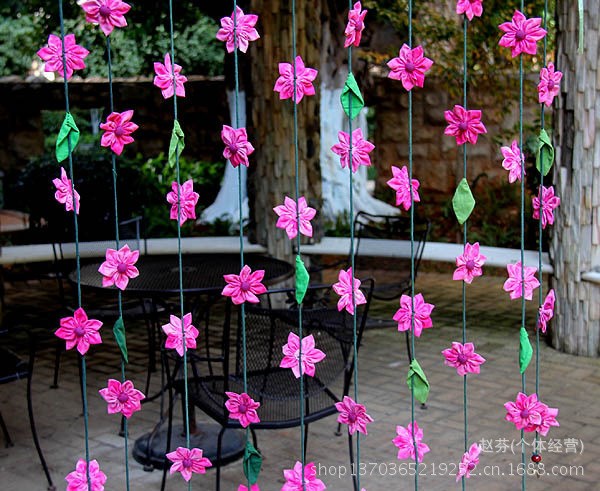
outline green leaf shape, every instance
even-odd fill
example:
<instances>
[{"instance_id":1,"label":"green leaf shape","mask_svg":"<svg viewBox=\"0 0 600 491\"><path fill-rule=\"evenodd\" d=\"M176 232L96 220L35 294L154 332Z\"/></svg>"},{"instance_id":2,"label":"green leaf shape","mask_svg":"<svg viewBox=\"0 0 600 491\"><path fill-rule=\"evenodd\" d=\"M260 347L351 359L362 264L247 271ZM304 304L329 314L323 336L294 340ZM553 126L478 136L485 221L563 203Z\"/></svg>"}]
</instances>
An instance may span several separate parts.
<instances>
[{"instance_id":1,"label":"green leaf shape","mask_svg":"<svg viewBox=\"0 0 600 491\"><path fill-rule=\"evenodd\" d=\"M128 352L126 342L126 334L123 319L122 317L119 317L115 323L113 327L113 334L115 338L116 342L120 349L122 356L123 360L128 364Z\"/></svg>"},{"instance_id":2,"label":"green leaf shape","mask_svg":"<svg viewBox=\"0 0 600 491\"><path fill-rule=\"evenodd\" d=\"M247 441L243 459L243 471L246 478L248 482L252 485L256 483L262 466L262 456L258 450L254 447L250 441Z\"/></svg>"},{"instance_id":3,"label":"green leaf shape","mask_svg":"<svg viewBox=\"0 0 600 491\"><path fill-rule=\"evenodd\" d=\"M536 156L536 168L541 174L543 168L543 175L546 176L551 170L555 157L555 151L550 138L545 129L541 129L538 139L538 146Z\"/></svg>"},{"instance_id":4,"label":"green leaf shape","mask_svg":"<svg viewBox=\"0 0 600 491\"><path fill-rule=\"evenodd\" d=\"M456 190L452 200L453 209L458 221L462 225L468 219L474 208L476 203L467 180L464 177L460 182Z\"/></svg>"},{"instance_id":5,"label":"green leaf shape","mask_svg":"<svg viewBox=\"0 0 600 491\"><path fill-rule=\"evenodd\" d=\"M184 137L184 133L179 124L175 119L170 142L168 154L168 161L170 166L172 167L176 165L176 161L179 157L185 147Z\"/></svg>"},{"instance_id":6,"label":"green leaf shape","mask_svg":"<svg viewBox=\"0 0 600 491\"><path fill-rule=\"evenodd\" d=\"M309 282L309 274L300 256L301 255L297 255L295 260L296 264L296 281L295 279L296 294L295 294L297 303L301 304L303 300L307 290Z\"/></svg>"},{"instance_id":7,"label":"green leaf shape","mask_svg":"<svg viewBox=\"0 0 600 491\"><path fill-rule=\"evenodd\" d=\"M347 116L352 120L357 117L364 106L364 100L357 83L352 73L350 73L346 80L340 99L343 109Z\"/></svg>"},{"instance_id":8,"label":"green leaf shape","mask_svg":"<svg viewBox=\"0 0 600 491\"><path fill-rule=\"evenodd\" d=\"M425 403L428 397L430 389L430 385L424 372L417 360L413 359L410 365L406 380L409 388L414 387L414 395L416 399L422 403Z\"/></svg>"},{"instance_id":9,"label":"green leaf shape","mask_svg":"<svg viewBox=\"0 0 600 491\"><path fill-rule=\"evenodd\" d=\"M71 154L75 149L78 143L80 135L80 131L77 126L74 119L71 114L67 112L64 119L59 132L56 143L56 157L58 162L62 162L69 157L69 144L70 146Z\"/></svg>"},{"instance_id":10,"label":"green leaf shape","mask_svg":"<svg viewBox=\"0 0 600 491\"><path fill-rule=\"evenodd\" d=\"M533 350L528 334L525 328L521 326L520 333L520 338L519 359L520 373L523 374L527 368L532 358Z\"/></svg>"}]
</instances>

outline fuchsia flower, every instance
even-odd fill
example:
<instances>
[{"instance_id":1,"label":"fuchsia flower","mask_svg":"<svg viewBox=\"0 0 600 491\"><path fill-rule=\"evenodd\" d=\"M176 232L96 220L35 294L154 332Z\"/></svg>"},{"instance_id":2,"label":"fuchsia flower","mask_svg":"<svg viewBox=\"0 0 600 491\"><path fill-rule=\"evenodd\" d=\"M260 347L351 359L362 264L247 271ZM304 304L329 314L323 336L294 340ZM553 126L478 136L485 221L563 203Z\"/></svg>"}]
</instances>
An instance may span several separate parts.
<instances>
[{"instance_id":1,"label":"fuchsia flower","mask_svg":"<svg viewBox=\"0 0 600 491\"><path fill-rule=\"evenodd\" d=\"M409 210L411 206L411 202L409 178L408 170L406 166L399 168L391 165L391 169L393 174L393 178L387 181L387 185L396 191L396 205L398 206L402 205L405 211ZM416 202L420 202L420 198L418 191L420 184L417 179L412 179L412 201Z\"/></svg>"},{"instance_id":2,"label":"fuchsia flower","mask_svg":"<svg viewBox=\"0 0 600 491\"><path fill-rule=\"evenodd\" d=\"M549 108L552 104L554 99L558 94L560 90L560 83L563 75L561 71L555 70L553 63L549 63L547 68L545 67L541 69L540 76L540 81L537 87L539 103L544 104Z\"/></svg>"},{"instance_id":3,"label":"fuchsia flower","mask_svg":"<svg viewBox=\"0 0 600 491\"><path fill-rule=\"evenodd\" d=\"M550 289L542 305L539 309L539 313L537 327L544 333L546 333L547 327L547 323L551 320L554 315L555 297L555 293L553 289Z\"/></svg>"},{"instance_id":4,"label":"fuchsia flower","mask_svg":"<svg viewBox=\"0 0 600 491\"><path fill-rule=\"evenodd\" d=\"M129 135L138 129L138 125L132 122L133 110L128 110L121 113L115 112L111 113L107 118L106 122L100 124L100 128L105 131L101 139L101 146L106 147L110 147L112 151L120 156L125 145L133 142L135 140Z\"/></svg>"},{"instance_id":5,"label":"fuchsia flower","mask_svg":"<svg viewBox=\"0 0 600 491\"><path fill-rule=\"evenodd\" d=\"M199 194L193 191L193 180L189 179L180 186L179 187L176 181L172 182L172 190L167 195L166 200L171 204L170 219L174 220L178 220L178 197L180 197L181 204L179 214L179 224L182 225L187 220L196 218L195 208L199 199Z\"/></svg>"},{"instance_id":6,"label":"fuchsia flower","mask_svg":"<svg viewBox=\"0 0 600 491\"><path fill-rule=\"evenodd\" d=\"M56 201L65 205L66 211L74 211L73 202L73 192L72 181L67 176L65 169L61 166L61 177L53 179L53 183L56 188L55 197ZM74 191L76 212L78 215L80 206L80 195L76 190Z\"/></svg>"},{"instance_id":7,"label":"fuchsia flower","mask_svg":"<svg viewBox=\"0 0 600 491\"><path fill-rule=\"evenodd\" d=\"M480 365L486 361L483 357L474 351L474 344L470 342L465 343L464 345L458 342L452 342L452 347L441 351L445 358L444 365L456 368L457 373L462 376L466 375L468 373L480 373Z\"/></svg>"},{"instance_id":8,"label":"fuchsia flower","mask_svg":"<svg viewBox=\"0 0 600 491\"><path fill-rule=\"evenodd\" d=\"M419 427L416 421L414 423L414 442L413 439L413 424L409 423L407 427L399 426L396 427L397 437L393 439L393 443L398 449L397 459L410 459L415 460L415 454L416 452L418 458L418 462L422 462L425 453L429 452L430 448L424 443L422 443L423 435L423 430L419 428ZM415 442L417 449L415 453L415 445Z\"/></svg>"},{"instance_id":9,"label":"fuchsia flower","mask_svg":"<svg viewBox=\"0 0 600 491\"><path fill-rule=\"evenodd\" d=\"M510 401L504 404L507 413L505 419L515 424L516 428L529 432L539 431L544 437L548 433L550 426L560 426L555 417L558 415L558 409L554 408L550 408L545 404L538 400L537 394L534 393L529 396L523 393L519 392L515 402Z\"/></svg>"},{"instance_id":10,"label":"fuchsia flower","mask_svg":"<svg viewBox=\"0 0 600 491\"><path fill-rule=\"evenodd\" d=\"M95 319L89 319L83 308L78 308L74 313L73 317L65 317L60 319L60 326L55 332L56 336L66 341L66 349L69 350L76 346L78 351L81 355L85 355L89 349L90 345L101 344L102 340L99 331L103 323Z\"/></svg>"},{"instance_id":11,"label":"fuchsia flower","mask_svg":"<svg viewBox=\"0 0 600 491\"><path fill-rule=\"evenodd\" d=\"M352 172L356 172L360 165L369 166L372 164L368 154L376 147L372 143L364 139L362 129L358 128L352 132ZM350 138L348 133L341 131L338 134L339 142L330 148L334 153L340 156L340 163L342 168L349 167L350 143Z\"/></svg>"},{"instance_id":12,"label":"fuchsia flower","mask_svg":"<svg viewBox=\"0 0 600 491\"><path fill-rule=\"evenodd\" d=\"M325 353L315 347L315 342L312 334L303 338L301 344L302 374L313 377L315 373L315 364L321 361L326 357ZM300 378L300 346L299 337L291 331L288 336L288 342L282 348L284 356L280 364L280 368L291 368L293 373L296 378Z\"/></svg>"},{"instance_id":13,"label":"fuchsia flower","mask_svg":"<svg viewBox=\"0 0 600 491\"><path fill-rule=\"evenodd\" d=\"M246 265L241 270L239 275L231 274L223 276L227 284L222 291L222 295L231 297L234 304L238 305L245 302L254 303L259 303L259 299L256 295L262 294L266 292L266 288L261 282L265 274L265 270L259 270L252 272L250 267Z\"/></svg>"},{"instance_id":14,"label":"fuchsia flower","mask_svg":"<svg viewBox=\"0 0 600 491\"><path fill-rule=\"evenodd\" d=\"M91 460L89 463L89 475L91 487L91 490L89 490L87 474L87 462L83 459L79 459L76 465L76 469L65 477L68 484L67 485L66 491L100 491L104 491L104 484L106 483L107 477L100 469L97 460Z\"/></svg>"},{"instance_id":15,"label":"fuchsia flower","mask_svg":"<svg viewBox=\"0 0 600 491\"><path fill-rule=\"evenodd\" d=\"M141 400L145 399L145 395L140 391L135 388L133 382L127 380L122 383L114 379L109 379L107 387L100 390L99 392L104 399L108 404L108 414L120 413L126 418L130 418L134 412L141 410Z\"/></svg>"},{"instance_id":16,"label":"fuchsia flower","mask_svg":"<svg viewBox=\"0 0 600 491\"><path fill-rule=\"evenodd\" d=\"M558 415L558 408L551 408L546 405L542 403L544 407L541 413L541 421L536 430L543 436L547 436L551 426L555 426L556 427L560 426L556 418Z\"/></svg>"},{"instance_id":17,"label":"fuchsia flower","mask_svg":"<svg viewBox=\"0 0 600 491\"><path fill-rule=\"evenodd\" d=\"M260 37L255 27L258 20L258 16L253 14L245 14L241 8L236 7L235 16L233 12L230 17L224 17L220 19L221 27L217 33L216 38L221 41L226 42L226 49L231 54L236 47L245 54L251 41L256 41Z\"/></svg>"},{"instance_id":18,"label":"fuchsia flower","mask_svg":"<svg viewBox=\"0 0 600 491\"><path fill-rule=\"evenodd\" d=\"M479 456L482 450L481 446L477 443L473 443L467 452L464 453L458 467L458 472L456 478L457 483L464 475L465 478L469 478L471 473L475 468L479 462Z\"/></svg>"},{"instance_id":19,"label":"fuchsia flower","mask_svg":"<svg viewBox=\"0 0 600 491\"><path fill-rule=\"evenodd\" d=\"M466 243L463 254L456 258L456 265L457 267L453 275L453 280L463 280L466 284L471 284L474 278L483 275L482 267L487 258L487 257L479 253L480 247L478 242L477 242L473 244Z\"/></svg>"},{"instance_id":20,"label":"fuchsia flower","mask_svg":"<svg viewBox=\"0 0 600 491\"><path fill-rule=\"evenodd\" d=\"M554 194L554 186L546 187L542 186L542 201L541 205L542 209L542 228L545 229L548 224L553 226L554 220L554 211L560 204L560 198ZM539 195L533 197L532 201L533 207L533 219L540 219L540 199Z\"/></svg>"},{"instance_id":21,"label":"fuchsia flower","mask_svg":"<svg viewBox=\"0 0 600 491\"><path fill-rule=\"evenodd\" d=\"M481 116L482 112L479 110L467 110L463 107L459 105L455 105L452 111L448 110L444 112L445 118L448 123L448 125L444 133L446 135L455 136L457 145L461 145L465 143L477 144L478 134L482 134L487 133L487 129L481 121Z\"/></svg>"},{"instance_id":22,"label":"fuchsia flower","mask_svg":"<svg viewBox=\"0 0 600 491\"><path fill-rule=\"evenodd\" d=\"M192 317L191 313L186 313L183 318L183 326L180 318L174 315L170 315L170 322L162 326L162 330L167 336L165 344L165 348L170 349L175 349L180 356L184 356L184 352L188 349L196 349L196 339L199 334L199 332L196 327L192 325Z\"/></svg>"},{"instance_id":23,"label":"fuchsia flower","mask_svg":"<svg viewBox=\"0 0 600 491\"><path fill-rule=\"evenodd\" d=\"M126 243L120 250L110 249L106 249L106 259L101 265L98 271L103 275L103 279L102 283L103 287L108 287L114 285L121 290L125 290L130 279L136 278L139 274L138 269L134 266L139 257L139 250L131 250Z\"/></svg>"},{"instance_id":24,"label":"fuchsia flower","mask_svg":"<svg viewBox=\"0 0 600 491\"><path fill-rule=\"evenodd\" d=\"M173 463L170 468L170 474L174 474L176 472L180 472L185 482L190 481L192 474L206 474L206 468L213 466L209 458L203 457L203 450L196 448L189 449L184 447L178 447L178 449L165 455Z\"/></svg>"},{"instance_id":25,"label":"fuchsia flower","mask_svg":"<svg viewBox=\"0 0 600 491\"><path fill-rule=\"evenodd\" d=\"M342 401L335 404L335 406L339 413L337 420L340 423L348 425L348 431L350 435L354 434L357 431L366 435L368 435L366 425L374 421L372 417L366 413L366 409L364 405L357 403L349 396L344 396Z\"/></svg>"},{"instance_id":26,"label":"fuchsia flower","mask_svg":"<svg viewBox=\"0 0 600 491\"><path fill-rule=\"evenodd\" d=\"M174 93L179 97L185 97L185 90L184 83L187 82L187 77L181 74L182 67L176 63L172 65L169 53L166 53L164 59L164 64L159 62L154 62L154 66L155 76L153 81L154 85L161 89L162 95L165 100L172 97ZM174 86L175 85L176 89L174 92Z\"/></svg>"},{"instance_id":27,"label":"fuchsia flower","mask_svg":"<svg viewBox=\"0 0 600 491\"><path fill-rule=\"evenodd\" d=\"M524 155L520 149L517 141L513 140L510 147L501 147L501 151L504 158L502 162L502 167L510 172L508 177L509 183L513 183L517 180L521 181L521 173L525 174L525 170L522 166L525 159Z\"/></svg>"},{"instance_id":28,"label":"fuchsia flower","mask_svg":"<svg viewBox=\"0 0 600 491\"><path fill-rule=\"evenodd\" d=\"M541 18L535 18L527 19L524 14L515 9L511 22L506 22L500 25L499 29L505 33L500 40L498 44L503 47L511 47L511 55L513 58L523 53L535 55L537 48L537 41L543 39L547 31L540 27L541 22Z\"/></svg>"},{"instance_id":29,"label":"fuchsia flower","mask_svg":"<svg viewBox=\"0 0 600 491\"><path fill-rule=\"evenodd\" d=\"M284 477L286 480L285 484L282 486L281 491L322 491L326 489L325 485L321 480L317 478L316 466L313 462L307 463L304 467L304 482L302 479L302 462L297 461L292 469L287 469L283 471Z\"/></svg>"},{"instance_id":30,"label":"fuchsia flower","mask_svg":"<svg viewBox=\"0 0 600 491\"><path fill-rule=\"evenodd\" d=\"M433 61L423 55L423 50L422 46L418 46L412 49L404 43L399 52L399 56L389 61L387 65L390 69L389 78L401 81L405 90L409 91L415 86L422 88L424 84L425 74L433 65Z\"/></svg>"},{"instance_id":31,"label":"fuchsia flower","mask_svg":"<svg viewBox=\"0 0 600 491\"><path fill-rule=\"evenodd\" d=\"M344 34L346 38L344 46L346 48L353 46L358 47L360 44L362 33L365 27L364 20L368 10L363 10L360 1L359 1L354 4L353 9L350 9L348 13L348 22L345 29Z\"/></svg>"},{"instance_id":32,"label":"fuchsia flower","mask_svg":"<svg viewBox=\"0 0 600 491\"><path fill-rule=\"evenodd\" d=\"M473 17L481 17L483 11L482 0L457 0L456 11L458 15L462 14L466 15L469 21L472 21Z\"/></svg>"},{"instance_id":33,"label":"fuchsia flower","mask_svg":"<svg viewBox=\"0 0 600 491\"><path fill-rule=\"evenodd\" d=\"M255 149L248 140L246 128L241 128L235 129L227 125L223 125L221 136L223 142L225 146L223 153L224 158L228 159L234 167L238 167L241 164L247 167L249 166L248 156L253 153Z\"/></svg>"},{"instance_id":34,"label":"fuchsia flower","mask_svg":"<svg viewBox=\"0 0 600 491\"><path fill-rule=\"evenodd\" d=\"M504 284L503 289L510 294L511 301L521 297L524 289L526 300L532 300L533 291L541 285L535 275L538 269L534 267L524 267L524 287L523 289L522 271L523 269L520 261L515 264L508 264L507 269L509 277Z\"/></svg>"},{"instance_id":35,"label":"fuchsia flower","mask_svg":"<svg viewBox=\"0 0 600 491\"><path fill-rule=\"evenodd\" d=\"M49 72L58 72L59 76L64 77L65 69L63 62L62 43L60 37L50 33L48 40L48 44L36 53L45 63L44 71ZM67 80L72 77L74 70L80 70L85 68L84 58L89 54L88 50L76 44L75 34L67 34L64 39L65 43L66 74Z\"/></svg>"},{"instance_id":36,"label":"fuchsia flower","mask_svg":"<svg viewBox=\"0 0 600 491\"><path fill-rule=\"evenodd\" d=\"M310 220L312 220L316 214L316 210L308 206L304 196L298 197L298 207L296 207L296 201L286 196L284 200L284 204L274 207L273 210L279 217L275 226L285 230L289 239L295 238L298 234L298 229L300 229L300 233L305 236L312 237L313 231ZM299 219L299 228L298 225L298 217Z\"/></svg>"},{"instance_id":37,"label":"fuchsia flower","mask_svg":"<svg viewBox=\"0 0 600 491\"><path fill-rule=\"evenodd\" d=\"M239 394L232 392L225 392L229 399L225 402L225 406L229 412L230 419L238 419L242 427L246 428L252 423L256 423L261 422L256 410L260 407L260 402L256 402L246 393Z\"/></svg>"},{"instance_id":38,"label":"fuchsia flower","mask_svg":"<svg viewBox=\"0 0 600 491\"><path fill-rule=\"evenodd\" d=\"M346 271L342 270L339 271L338 282L332 285L333 290L340 296L337 306L339 312L345 308L350 315L354 315L354 307L366 303L366 299L363 293L360 289L361 281L354 277L354 289L352 286L352 268L348 268ZM354 292L354 305L353 305L352 293Z\"/></svg>"},{"instance_id":39,"label":"fuchsia flower","mask_svg":"<svg viewBox=\"0 0 600 491\"><path fill-rule=\"evenodd\" d=\"M435 306L425 302L422 294L420 293L414 297L414 307L415 311L414 318L414 335L419 338L423 329L432 327L431 313ZM410 296L406 295L402 295L400 299L400 307L392 318L398 323L398 331L406 331L411 329L412 325L412 301Z\"/></svg>"},{"instance_id":40,"label":"fuchsia flower","mask_svg":"<svg viewBox=\"0 0 600 491\"><path fill-rule=\"evenodd\" d=\"M248 489L248 487L240 484L237 491L260 491L258 484L254 484L250 486L250 489Z\"/></svg>"},{"instance_id":41,"label":"fuchsia flower","mask_svg":"<svg viewBox=\"0 0 600 491\"><path fill-rule=\"evenodd\" d=\"M106 36L110 35L115 27L125 27L127 23L124 15L130 10L131 6L120 0L88 0L80 4L86 14L86 21L95 24L99 24L101 29Z\"/></svg>"},{"instance_id":42,"label":"fuchsia flower","mask_svg":"<svg viewBox=\"0 0 600 491\"><path fill-rule=\"evenodd\" d=\"M315 89L312 83L315 79L318 73L316 69L310 68L306 68L300 55L295 58L296 76L296 86L295 103L298 104L305 95L310 96L315 94ZM279 64L279 73L280 75L275 84L274 91L279 92L281 100L293 98L294 94L294 69L292 65L284 62Z\"/></svg>"}]
</instances>

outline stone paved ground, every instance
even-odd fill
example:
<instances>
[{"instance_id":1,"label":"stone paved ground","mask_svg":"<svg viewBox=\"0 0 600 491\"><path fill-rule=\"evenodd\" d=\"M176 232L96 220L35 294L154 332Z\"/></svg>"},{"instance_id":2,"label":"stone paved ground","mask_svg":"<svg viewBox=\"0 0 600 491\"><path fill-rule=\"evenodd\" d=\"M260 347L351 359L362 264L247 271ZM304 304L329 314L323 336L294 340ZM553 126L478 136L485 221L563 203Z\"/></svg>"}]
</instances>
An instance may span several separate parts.
<instances>
[{"instance_id":1,"label":"stone paved ground","mask_svg":"<svg viewBox=\"0 0 600 491\"><path fill-rule=\"evenodd\" d=\"M493 448L483 454L477 471L496 474L492 477L475 476L468 481L468 488L476 490L520 490L520 478L516 476L521 450L510 451L510 443L519 441L519 432L504 419L503 403L514 399L521 386L517 365L520 306L501 291L503 277L485 276L468 288L468 337L487 360L480 375L469 378L469 441L489 440ZM527 490L597 490L600 477L600 360L564 355L542 344L540 348L541 398L551 406L560 408L560 428L552 428L545 442L552 446L542 454L546 471L567 474L527 478ZM425 442L432 448L420 470L419 490L450 490L461 488L451 476L462 453L463 423L462 380L453 369L444 366L441 350L460 338L460 285L450 280L450 274L426 273L419 276L417 287L427 301L436 305L433 315L434 329L426 330L416 344L417 356L428 376L432 388L426 411L416 408L416 419L425 432ZM391 442L398 424L406 425L410 420L410 393L405 383L407 358L403 336L390 327L367 330L360 354L360 396L376 422L369 427L369 435L361 440L361 460L366 464L360 484L370 491L413 489L413 478L403 476L409 463L396 460L395 448ZM79 404L76 359L72 353L65 355L59 390L50 389L53 350L50 345L39 352L33 387L36 413L43 447L59 490L65 488L63 479L83 452L83 422ZM92 349L89 364L90 452L108 475L107 490L124 490L123 439L118 436L118 418L106 414L106 406L97 393L109 376L118 377L118 355L112 344ZM25 381L0 386L0 408L15 440L14 448L0 448L0 491L40 491L45 489L45 482L31 442L26 418ZM348 470L346 438L334 436L335 418L331 417L310 426L308 457L318 463L323 479L331 491L352 489L348 476L339 478L339 469ZM260 484L263 491L279 490L282 483L282 469L292 466L299 453L299 429L259 432L259 442L265 458ZM49 285L33 285L8 286L8 302L19 302L32 308L53 299ZM151 402L129 420L132 440L148 431L158 419L159 403ZM160 472L146 472L131 460L131 490L154 490L160 488ZM145 361L142 345L133 341L135 335L130 333L131 361L129 375L136 384L143 385ZM223 490L235 490L242 480L241 463L236 462L223 469ZM214 471L194 478L193 490L214 490ZM395 311L394 305L379 304L374 307L377 315L390 317ZM187 489L179 476L168 479L168 490ZM527 386L534 387L534 369L527 371ZM571 440L576 442L575 453L568 451ZM528 319L533 319L534 309L528 308Z\"/></svg>"}]
</instances>

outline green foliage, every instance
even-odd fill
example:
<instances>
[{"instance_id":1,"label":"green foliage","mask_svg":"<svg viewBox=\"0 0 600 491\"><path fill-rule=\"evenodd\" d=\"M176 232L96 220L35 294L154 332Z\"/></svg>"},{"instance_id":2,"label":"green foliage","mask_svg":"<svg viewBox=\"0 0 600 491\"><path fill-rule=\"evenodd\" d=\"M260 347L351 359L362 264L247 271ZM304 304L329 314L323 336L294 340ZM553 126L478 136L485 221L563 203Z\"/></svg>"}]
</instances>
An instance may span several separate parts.
<instances>
[{"instance_id":1,"label":"green foliage","mask_svg":"<svg viewBox=\"0 0 600 491\"><path fill-rule=\"evenodd\" d=\"M348 211L343 213L337 216L335 223L329 222L325 224L325 235L332 237L349 237L351 229L352 223L349 217Z\"/></svg>"},{"instance_id":2,"label":"green foliage","mask_svg":"<svg viewBox=\"0 0 600 491\"><path fill-rule=\"evenodd\" d=\"M44 38L40 36L38 16L30 15L20 15L16 18L0 16L0 76L7 76L13 74L26 74L31 68L32 61L37 51L44 43Z\"/></svg>"}]
</instances>

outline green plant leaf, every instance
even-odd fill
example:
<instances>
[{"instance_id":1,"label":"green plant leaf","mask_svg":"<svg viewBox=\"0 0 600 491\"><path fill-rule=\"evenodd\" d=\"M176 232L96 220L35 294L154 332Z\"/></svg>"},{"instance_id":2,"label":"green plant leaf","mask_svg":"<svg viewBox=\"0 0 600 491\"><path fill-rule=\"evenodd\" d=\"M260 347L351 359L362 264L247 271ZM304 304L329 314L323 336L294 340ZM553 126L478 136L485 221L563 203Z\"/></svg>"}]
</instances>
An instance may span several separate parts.
<instances>
[{"instance_id":1,"label":"green plant leaf","mask_svg":"<svg viewBox=\"0 0 600 491\"><path fill-rule=\"evenodd\" d=\"M128 364L128 352L126 342L126 336L123 318L119 317L115 323L113 329L113 334L115 338L116 342L120 349L122 356L123 360Z\"/></svg>"},{"instance_id":2,"label":"green plant leaf","mask_svg":"<svg viewBox=\"0 0 600 491\"><path fill-rule=\"evenodd\" d=\"M549 173L554 161L555 155L555 151L549 136L545 129L541 129L538 139L538 144L536 158L536 168L541 174L543 168L543 175L545 176Z\"/></svg>"},{"instance_id":3,"label":"green plant leaf","mask_svg":"<svg viewBox=\"0 0 600 491\"><path fill-rule=\"evenodd\" d=\"M427 400L430 389L430 385L424 372L416 359L413 359L410 365L406 380L409 388L414 387L414 395L416 399L423 403Z\"/></svg>"},{"instance_id":4,"label":"green plant leaf","mask_svg":"<svg viewBox=\"0 0 600 491\"><path fill-rule=\"evenodd\" d=\"M357 83L352 73L350 73L347 78L340 99L344 111L349 118L352 119L356 118L364 106L364 100Z\"/></svg>"},{"instance_id":5,"label":"green plant leaf","mask_svg":"<svg viewBox=\"0 0 600 491\"><path fill-rule=\"evenodd\" d=\"M246 478L251 485L256 483L261 469L262 463L262 456L258 450L254 447L250 441L247 441L243 459L243 471Z\"/></svg>"},{"instance_id":6,"label":"green plant leaf","mask_svg":"<svg viewBox=\"0 0 600 491\"><path fill-rule=\"evenodd\" d=\"M532 358L533 350L528 334L525 328L521 326L520 333L520 338L519 359L520 373L523 374L527 368Z\"/></svg>"},{"instance_id":7,"label":"green plant leaf","mask_svg":"<svg viewBox=\"0 0 600 491\"><path fill-rule=\"evenodd\" d=\"M168 154L168 161L170 166L172 167L176 165L176 160L181 154L185 146L184 137L184 133L179 124L175 119L170 142Z\"/></svg>"},{"instance_id":8,"label":"green plant leaf","mask_svg":"<svg viewBox=\"0 0 600 491\"><path fill-rule=\"evenodd\" d=\"M76 147L79 140L80 132L71 114L67 112L58 134L56 145L56 157L58 162L62 162L69 157L69 144L70 146L71 154Z\"/></svg>"},{"instance_id":9,"label":"green plant leaf","mask_svg":"<svg viewBox=\"0 0 600 491\"><path fill-rule=\"evenodd\" d=\"M309 275L307 270L300 256L298 254L296 257L296 300L298 304L301 304L303 300L307 290L309 282Z\"/></svg>"},{"instance_id":10,"label":"green plant leaf","mask_svg":"<svg viewBox=\"0 0 600 491\"><path fill-rule=\"evenodd\" d=\"M456 190L452 200L453 209L458 221L461 225L468 219L475 206L475 200L473 196L468 183L464 177L460 182Z\"/></svg>"}]
</instances>

